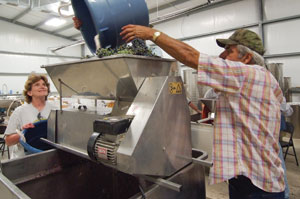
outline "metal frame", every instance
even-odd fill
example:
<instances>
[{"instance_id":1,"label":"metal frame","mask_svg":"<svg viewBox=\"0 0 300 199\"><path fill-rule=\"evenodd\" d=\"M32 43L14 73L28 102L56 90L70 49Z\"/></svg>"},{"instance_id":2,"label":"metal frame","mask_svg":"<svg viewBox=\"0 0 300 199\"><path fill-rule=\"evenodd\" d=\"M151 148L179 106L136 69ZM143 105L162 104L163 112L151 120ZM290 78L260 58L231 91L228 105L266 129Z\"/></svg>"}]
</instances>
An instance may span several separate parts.
<instances>
[{"instance_id":1,"label":"metal frame","mask_svg":"<svg viewBox=\"0 0 300 199\"><path fill-rule=\"evenodd\" d=\"M199 34L187 37L179 38L177 39L183 41L184 41L196 39L203 37L211 36L216 34L227 33L225 32L235 31L236 29L245 28L249 28L257 26L257 25L255 22L254 24L250 24L241 26L237 26L229 29L219 30L221 31L215 31L203 34Z\"/></svg>"},{"instance_id":2,"label":"metal frame","mask_svg":"<svg viewBox=\"0 0 300 199\"><path fill-rule=\"evenodd\" d=\"M187 37L177 38L179 40L184 41L196 39L204 37L227 32L233 31L237 29L243 28L247 28L258 27L259 29L259 33L262 39L264 45L264 25L274 23L283 22L296 19L300 19L300 15L296 15L269 20L264 20L263 13L263 1L265 0L257 0L260 1L259 7L260 13L260 18L258 22L256 23L249 24L228 29L221 30L219 31L215 31L203 34L199 34ZM264 55L264 58L269 59L267 58L272 58L298 56L300 55L300 52L293 52L289 53L275 54ZM217 6L224 5L221 3L225 3L227 4L236 2L241 0L230 0L228 1L222 1L214 3L211 3L211 4L198 9L196 11L208 9L214 8L212 7ZM182 14L180 14L180 15L165 19L160 21L160 22L164 21L168 21L181 16ZM183 14L188 14L192 12L195 12L195 10L191 10L190 12L184 13ZM155 46L155 44L154 44L150 46Z\"/></svg>"},{"instance_id":3,"label":"metal frame","mask_svg":"<svg viewBox=\"0 0 300 199\"><path fill-rule=\"evenodd\" d=\"M81 57L71 56L54 55L44 54L32 53L18 52L4 51L0 50L0 54L14 55L29 56L43 57L52 58L64 58L77 59L81 59Z\"/></svg>"},{"instance_id":4,"label":"metal frame","mask_svg":"<svg viewBox=\"0 0 300 199\"><path fill-rule=\"evenodd\" d=\"M27 28L41 32L52 35L52 36L56 36L62 38L72 41L76 41L76 39L72 39L71 37L68 37L58 34L45 30L37 28L36 29L34 28L35 26L28 25L20 22L16 21L14 24L22 26L26 28ZM0 16L0 20L5 21L11 23L12 23L12 20L7 18L3 17Z\"/></svg>"},{"instance_id":5,"label":"metal frame","mask_svg":"<svg viewBox=\"0 0 300 199\"><path fill-rule=\"evenodd\" d=\"M52 33L56 33L61 32L63 31L74 27L73 23L71 24L69 24L62 27L53 31L52 32Z\"/></svg>"},{"instance_id":6,"label":"metal frame","mask_svg":"<svg viewBox=\"0 0 300 199\"><path fill-rule=\"evenodd\" d=\"M214 2L208 1L207 3L195 6L190 8L184 9L180 12L169 15L168 14L157 18L150 21L150 24L154 25L155 24L160 23L164 21L171 20L171 19L179 17L183 15L187 15L193 12L198 11L202 11L213 8L214 7L221 6L225 4L228 4L228 2L233 2L242 1L240 0L221 0ZM162 5L161 8L165 8L163 7L167 5ZM180 0L176 5L180 3L182 3ZM153 11L149 12L150 14L154 13Z\"/></svg>"},{"instance_id":7,"label":"metal frame","mask_svg":"<svg viewBox=\"0 0 300 199\"><path fill-rule=\"evenodd\" d=\"M162 10L170 7L171 4L173 7L182 3L186 2L186 0L175 0L177 1L173 1L169 3L166 3L160 6L149 9L149 14L151 14L157 12L157 10Z\"/></svg>"},{"instance_id":8,"label":"metal frame","mask_svg":"<svg viewBox=\"0 0 300 199\"><path fill-rule=\"evenodd\" d=\"M0 76L28 76L33 73L0 73ZM37 74L44 75L48 75L45 73L35 73Z\"/></svg>"},{"instance_id":9,"label":"metal frame","mask_svg":"<svg viewBox=\"0 0 300 199\"><path fill-rule=\"evenodd\" d=\"M188 37L179 38L177 39L182 41L196 39L207 36L233 31L240 28L249 28L257 26L259 27L259 33L262 39L264 45L264 25L274 23L287 21L295 19L300 19L300 15L297 15L270 20L263 20L263 0L257 0L261 3L259 5L260 15L260 19L257 23L240 26L229 29L226 29L218 31L210 32L205 34L201 34ZM17 22L17 20L26 14L32 9L30 7L18 15L13 19L8 19L0 16L0 20L6 21L12 23L28 28L33 29L45 33L55 36L74 41L77 41L74 37L80 36L80 33L74 35L68 36L70 37L63 36L57 33L68 29L72 27L72 23L63 27L53 31L48 31L37 28L42 25L45 21L40 22L40 23L33 26ZM196 11L201 11L213 8L214 7L236 2L242 0L229 0L227 1L218 1L214 3L209 2L206 4L197 6L193 8L177 14L172 16L168 16L167 18L161 18L157 20L152 20L154 21L149 23L154 24L160 23L164 21L168 21L186 14L186 15ZM266 55L263 57L268 58L286 57L295 56L299 56L300 52L293 52L291 53L287 53L270 55ZM156 12L157 9L161 9L161 10L166 8L167 4L165 4L157 8L153 8L149 10L149 14ZM172 2L175 6L183 2L183 0L179 0L181 1L176 1ZM30 2L32 6L32 0ZM12 53L7 53L10 54ZM66 57L69 58L71 57Z\"/></svg>"},{"instance_id":10,"label":"metal frame","mask_svg":"<svg viewBox=\"0 0 300 199\"><path fill-rule=\"evenodd\" d=\"M31 9L31 6L29 7L22 12L12 19L12 23L14 23L19 19L24 16L31 11L32 7Z\"/></svg>"},{"instance_id":11,"label":"metal frame","mask_svg":"<svg viewBox=\"0 0 300 199\"><path fill-rule=\"evenodd\" d=\"M74 41L77 39L72 39L72 37L64 36L59 34L55 34L57 33L70 28L74 26L72 25L67 25L61 28L51 31L50 31L39 29L40 26L53 17L53 16L48 17L47 19L40 22L33 26L18 22L18 20L30 12L35 5L36 4L41 2L39 1L38 3L37 0L29 0L29 4L27 8L12 19L9 19L4 17L0 17L0 20L6 21L11 23L15 24L28 28L35 30L55 36L70 40ZM56 1L58 0L54 0ZM9 1L8 2L9 4Z\"/></svg>"}]
</instances>

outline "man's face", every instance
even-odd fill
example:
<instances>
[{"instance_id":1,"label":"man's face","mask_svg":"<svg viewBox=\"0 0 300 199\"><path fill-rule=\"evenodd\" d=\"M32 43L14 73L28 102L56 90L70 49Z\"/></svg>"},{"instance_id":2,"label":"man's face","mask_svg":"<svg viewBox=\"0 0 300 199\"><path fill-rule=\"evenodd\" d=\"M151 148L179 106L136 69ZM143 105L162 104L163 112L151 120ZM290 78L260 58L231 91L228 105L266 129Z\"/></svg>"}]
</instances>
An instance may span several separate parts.
<instances>
[{"instance_id":1,"label":"man's face","mask_svg":"<svg viewBox=\"0 0 300 199\"><path fill-rule=\"evenodd\" d=\"M226 49L218 56L221 58L233 61L242 61L241 57L240 59L239 57L239 53L236 45L229 45L231 46L226 45L224 49Z\"/></svg>"}]
</instances>

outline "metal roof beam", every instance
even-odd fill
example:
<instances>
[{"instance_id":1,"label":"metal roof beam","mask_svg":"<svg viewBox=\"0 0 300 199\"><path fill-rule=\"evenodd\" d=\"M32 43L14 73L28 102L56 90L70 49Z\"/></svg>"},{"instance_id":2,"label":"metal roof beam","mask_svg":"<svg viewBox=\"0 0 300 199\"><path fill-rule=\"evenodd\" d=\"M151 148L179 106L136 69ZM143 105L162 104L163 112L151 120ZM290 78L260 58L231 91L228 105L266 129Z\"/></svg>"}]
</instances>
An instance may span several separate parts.
<instances>
[{"instance_id":1,"label":"metal roof beam","mask_svg":"<svg viewBox=\"0 0 300 199\"><path fill-rule=\"evenodd\" d=\"M151 9L149 9L149 14L151 14L161 10L163 10L170 7L170 5L175 6L182 3L186 2L188 0L175 0L177 1L169 2L167 3L157 7L155 7Z\"/></svg>"},{"instance_id":2,"label":"metal roof beam","mask_svg":"<svg viewBox=\"0 0 300 199\"><path fill-rule=\"evenodd\" d=\"M44 20L33 26L33 29L37 30L40 26L41 26L47 21L53 17L51 17L47 18L46 20Z\"/></svg>"},{"instance_id":3,"label":"metal roof beam","mask_svg":"<svg viewBox=\"0 0 300 199\"><path fill-rule=\"evenodd\" d=\"M150 24L155 25L153 24L162 23L160 22L171 20L171 19L197 11L202 11L216 7L225 5L226 4L230 2L231 3L241 1L243 0L214 0L216 1L211 1L204 4L202 4L195 6L178 10L178 12L175 12L170 14L166 14L164 15L151 20L150 19ZM180 1L182 0L178 0L178 2Z\"/></svg>"},{"instance_id":4,"label":"metal roof beam","mask_svg":"<svg viewBox=\"0 0 300 199\"><path fill-rule=\"evenodd\" d=\"M0 54L12 55L27 56L43 57L52 58L62 58L77 59L81 59L81 57L73 56L58 55L54 54L40 54L36 53L22 52L18 52L4 51L0 50Z\"/></svg>"},{"instance_id":5,"label":"metal roof beam","mask_svg":"<svg viewBox=\"0 0 300 199\"><path fill-rule=\"evenodd\" d=\"M29 5L29 7L27 8L22 12L16 16L12 19L12 23L14 23L19 19L24 16L32 10L33 1L32 3L33 0L30 0Z\"/></svg>"},{"instance_id":6,"label":"metal roof beam","mask_svg":"<svg viewBox=\"0 0 300 199\"><path fill-rule=\"evenodd\" d=\"M55 3L59 2L61 0L31 0L34 1L33 6L36 7L41 7L49 5Z\"/></svg>"},{"instance_id":7,"label":"metal roof beam","mask_svg":"<svg viewBox=\"0 0 300 199\"><path fill-rule=\"evenodd\" d=\"M67 25L53 31L52 32L52 33L56 33L61 32L63 31L74 27L73 23L68 25Z\"/></svg>"},{"instance_id":8,"label":"metal roof beam","mask_svg":"<svg viewBox=\"0 0 300 199\"><path fill-rule=\"evenodd\" d=\"M57 51L65 48L72 47L79 45L85 44L85 41L83 40L79 40L77 41L76 41L72 43L58 47L51 50L52 53L53 51L53 53Z\"/></svg>"},{"instance_id":9,"label":"metal roof beam","mask_svg":"<svg viewBox=\"0 0 300 199\"><path fill-rule=\"evenodd\" d=\"M71 38L77 37L82 35L80 34L82 33L79 33L69 36Z\"/></svg>"},{"instance_id":10,"label":"metal roof beam","mask_svg":"<svg viewBox=\"0 0 300 199\"><path fill-rule=\"evenodd\" d=\"M14 24L18 25L34 30L48 34L53 35L51 36L56 36L62 38L73 41L77 41L78 40L71 38L73 37L67 37L59 34L53 33L49 31L44 30L37 28L35 30L34 26L32 26L19 22L16 21ZM0 20L5 21L11 23L12 23L11 20L4 17L1 17L0 15Z\"/></svg>"},{"instance_id":11,"label":"metal roof beam","mask_svg":"<svg viewBox=\"0 0 300 199\"><path fill-rule=\"evenodd\" d=\"M14 23L19 19L31 11L31 7L30 7L26 9L22 12L16 16L12 19L12 23Z\"/></svg>"},{"instance_id":12,"label":"metal roof beam","mask_svg":"<svg viewBox=\"0 0 300 199\"><path fill-rule=\"evenodd\" d=\"M0 76L28 76L33 73L0 73ZM48 75L45 73L36 73L34 74L44 75Z\"/></svg>"}]
</instances>

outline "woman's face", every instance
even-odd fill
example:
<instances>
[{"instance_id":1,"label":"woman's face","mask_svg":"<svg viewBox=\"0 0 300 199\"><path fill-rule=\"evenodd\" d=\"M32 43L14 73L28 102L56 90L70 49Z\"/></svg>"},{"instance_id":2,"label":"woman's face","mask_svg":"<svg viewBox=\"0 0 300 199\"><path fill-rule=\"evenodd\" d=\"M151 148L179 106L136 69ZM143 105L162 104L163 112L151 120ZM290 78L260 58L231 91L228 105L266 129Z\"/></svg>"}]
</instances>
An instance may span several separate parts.
<instances>
[{"instance_id":1,"label":"woman's face","mask_svg":"<svg viewBox=\"0 0 300 199\"><path fill-rule=\"evenodd\" d=\"M48 88L45 82L42 79L32 84L32 86L31 91L28 91L28 95L32 97L46 97L48 94Z\"/></svg>"}]
</instances>

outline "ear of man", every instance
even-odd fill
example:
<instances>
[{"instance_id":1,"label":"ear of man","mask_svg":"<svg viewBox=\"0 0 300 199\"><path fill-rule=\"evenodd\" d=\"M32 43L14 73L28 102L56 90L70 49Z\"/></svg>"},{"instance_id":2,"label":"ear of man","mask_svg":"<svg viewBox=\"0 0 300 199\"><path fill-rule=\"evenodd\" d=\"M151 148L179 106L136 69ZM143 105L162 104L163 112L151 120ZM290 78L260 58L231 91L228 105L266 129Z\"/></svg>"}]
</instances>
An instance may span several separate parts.
<instances>
[{"instance_id":1,"label":"ear of man","mask_svg":"<svg viewBox=\"0 0 300 199\"><path fill-rule=\"evenodd\" d=\"M253 55L251 53L247 53L247 54L243 56L241 61L245 64L251 64L252 59Z\"/></svg>"}]
</instances>

